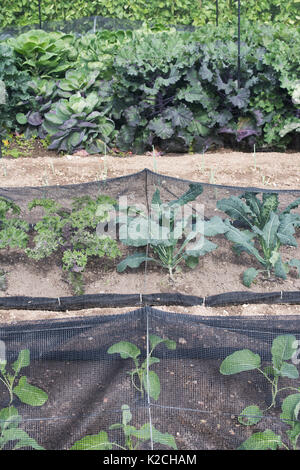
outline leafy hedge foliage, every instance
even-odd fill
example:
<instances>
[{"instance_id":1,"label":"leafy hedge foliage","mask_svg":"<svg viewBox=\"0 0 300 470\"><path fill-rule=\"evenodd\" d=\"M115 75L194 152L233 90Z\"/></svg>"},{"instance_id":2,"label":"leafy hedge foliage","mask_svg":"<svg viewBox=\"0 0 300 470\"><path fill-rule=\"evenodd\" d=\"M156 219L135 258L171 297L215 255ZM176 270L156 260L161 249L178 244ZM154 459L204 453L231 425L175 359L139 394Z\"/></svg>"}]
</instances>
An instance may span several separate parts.
<instances>
[{"instance_id":1,"label":"leafy hedge foliage","mask_svg":"<svg viewBox=\"0 0 300 470\"><path fill-rule=\"evenodd\" d=\"M146 2L142 0L131 2L124 0L73 0L58 1L42 0L42 15L43 21L68 20L95 15L125 19L145 21L158 21L165 24L192 24L196 26L215 21L215 0L153 0ZM260 21L270 23L279 22L287 24L299 24L300 17L299 6L299 0L259 0L248 0L242 3L242 15L250 21ZM38 23L38 0L1 0L2 7L0 13L0 29L10 26L23 25ZM219 0L220 22L226 24L235 21L237 5L235 0Z\"/></svg>"},{"instance_id":2,"label":"leafy hedge foliage","mask_svg":"<svg viewBox=\"0 0 300 470\"><path fill-rule=\"evenodd\" d=\"M259 148L273 148L284 149L291 144L295 146L299 125L300 32L297 28L282 26L253 25L242 23L243 40L241 51L240 86L238 86L236 28L230 25L217 28L211 25L204 26L193 33L177 31L171 28L150 30L145 27L135 31L103 31L77 38L73 35L35 30L0 43L0 53L10 67L0 67L0 78L5 84L8 94L14 91L8 110L0 107L0 118L8 129L15 129L15 115L19 126L29 136L50 137L50 148L70 152L83 148L90 152L103 152L106 147L117 147L125 151L140 153L156 145L167 151L204 151L212 145L226 144L252 148L255 142Z\"/></svg>"}]
</instances>

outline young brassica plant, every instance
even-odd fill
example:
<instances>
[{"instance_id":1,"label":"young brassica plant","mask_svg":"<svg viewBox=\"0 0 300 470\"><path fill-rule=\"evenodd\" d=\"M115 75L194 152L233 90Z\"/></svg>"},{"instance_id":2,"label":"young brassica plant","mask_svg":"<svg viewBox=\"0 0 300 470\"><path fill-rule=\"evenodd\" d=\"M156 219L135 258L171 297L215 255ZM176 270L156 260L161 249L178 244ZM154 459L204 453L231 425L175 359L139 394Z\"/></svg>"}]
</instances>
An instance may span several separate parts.
<instances>
[{"instance_id":1,"label":"young brassica plant","mask_svg":"<svg viewBox=\"0 0 300 470\"><path fill-rule=\"evenodd\" d=\"M283 262L280 251L281 246L285 245L297 247L297 242L295 236L296 227L300 227L300 214L291 211L300 205L300 198L296 200L285 208L283 211L279 211L279 201L277 193L263 193L260 199L257 192L245 192L242 196L238 197L234 196L217 202L217 208L229 215L234 222L226 218L225 223L227 229L225 237L233 243L235 252L239 254L244 251L253 256L261 265L263 269L259 270L253 267L246 270L243 275L243 282L245 286L249 287L260 272L267 274L268 279L273 274L279 278L286 279L288 273L292 267L296 267L299 277L300 273L300 260L292 259L287 263Z\"/></svg>"},{"instance_id":2,"label":"young brassica plant","mask_svg":"<svg viewBox=\"0 0 300 470\"><path fill-rule=\"evenodd\" d=\"M95 435L88 435L73 444L70 450L110 450L114 449L121 450L138 450L141 444L151 440L155 443L158 443L176 450L177 448L174 437L168 433L162 433L149 423L146 423L138 429L130 423L132 419L132 415L128 405L125 404L121 406L122 412L122 423L116 423L110 426L109 430L121 429L124 436L124 442L122 446L116 442L110 440L106 431L101 431Z\"/></svg>"},{"instance_id":3,"label":"young brassica plant","mask_svg":"<svg viewBox=\"0 0 300 470\"><path fill-rule=\"evenodd\" d=\"M149 341L150 349L145 359L141 359L141 350L133 343L125 341L121 341L112 345L108 350L108 354L120 354L121 359L132 359L134 363L134 369L127 373L131 376L131 380L134 387L144 398L144 391L154 400L158 400L160 393L160 381L156 372L148 369L153 364L161 362L158 358L153 356L153 351L159 344L163 344L170 350L176 349L176 342L169 339L164 339L156 335L149 335Z\"/></svg>"},{"instance_id":4,"label":"young brassica plant","mask_svg":"<svg viewBox=\"0 0 300 470\"><path fill-rule=\"evenodd\" d=\"M273 340L271 350L272 363L266 367L262 368L262 361L260 355L255 353L248 349L240 350L236 351L224 359L221 364L220 369L221 374L228 376L246 371L256 370L265 377L266 381L270 384L272 397L270 405L263 409L256 405L247 406L240 414L238 420L242 425L249 426L254 425L261 421L267 411L275 407L277 398L279 393L289 390L296 392L284 397L282 404L282 412L279 418L290 427L286 432L288 443L284 442L281 436L275 434L272 430L268 429L263 432L257 432L252 434L246 441L242 443L239 449L244 450L275 450L279 448L290 449L297 449L297 442L300 435L300 423L299 419L300 403L300 387L298 382L297 387L289 386L279 387L279 382L281 378L288 378L294 380L299 379L299 373L296 365L288 361L293 360L297 352L298 342L293 335L288 334L278 336Z\"/></svg>"},{"instance_id":5,"label":"young brassica plant","mask_svg":"<svg viewBox=\"0 0 300 470\"><path fill-rule=\"evenodd\" d=\"M48 399L47 393L43 390L29 383L26 376L21 374L21 369L30 365L30 352L28 349L20 350L17 360L11 366L9 371L6 360L0 360L0 384L2 383L8 392L9 398L8 406L4 408L0 409L0 450L7 449L7 446L13 443L13 450L30 447L36 450L41 450L44 448L38 444L35 439L31 438L20 426L22 418L13 404L14 394L21 402L31 406L42 406Z\"/></svg>"},{"instance_id":6,"label":"young brassica plant","mask_svg":"<svg viewBox=\"0 0 300 470\"><path fill-rule=\"evenodd\" d=\"M150 247L154 256L150 256L148 252L137 252L129 256L118 264L117 268L118 272L123 272L127 267L137 268L144 262L149 261L153 262L168 270L170 277L173 281L173 274L178 265L184 261L188 267L193 268L198 264L199 258L216 249L217 245L204 237L225 233L227 229L221 218L216 216L207 221L199 214L182 212L183 207L194 200L203 192L202 184L190 184L189 189L179 198L167 203L161 202L160 193L157 188L152 199L151 210L149 215L133 207L126 208L126 214L117 218L120 225L120 239L125 245L137 247Z\"/></svg>"}]
</instances>

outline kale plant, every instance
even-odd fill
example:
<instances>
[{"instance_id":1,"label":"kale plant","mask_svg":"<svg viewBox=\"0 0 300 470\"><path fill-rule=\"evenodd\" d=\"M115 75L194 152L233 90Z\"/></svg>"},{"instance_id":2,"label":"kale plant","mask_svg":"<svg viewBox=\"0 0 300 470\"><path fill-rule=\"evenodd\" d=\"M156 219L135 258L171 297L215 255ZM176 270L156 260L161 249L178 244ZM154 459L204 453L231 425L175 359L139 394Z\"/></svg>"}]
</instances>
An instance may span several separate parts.
<instances>
[{"instance_id":1,"label":"kale plant","mask_svg":"<svg viewBox=\"0 0 300 470\"><path fill-rule=\"evenodd\" d=\"M137 252L129 256L118 264L117 268L118 272L123 272L127 267L137 268L144 262L151 261L168 270L170 278L173 280L174 271L180 263L184 261L188 267L193 268L198 264L199 258L216 249L217 245L205 238L226 232L227 228L221 219L217 216L205 221L200 214L195 215L191 211L183 213L182 208L197 198L203 191L202 184L192 183L187 191L180 198L164 204L160 198L160 193L157 188L152 198L151 211L149 215L133 207L125 208L126 214L119 217L120 228L119 232L121 241L128 246L141 247L149 245L153 252L154 257L147 252Z\"/></svg>"},{"instance_id":2,"label":"kale plant","mask_svg":"<svg viewBox=\"0 0 300 470\"><path fill-rule=\"evenodd\" d=\"M251 405L246 407L241 413L238 420L242 425L249 426L259 423L263 418L266 412L276 407L279 394L290 390L296 392L284 397L282 402L280 418L289 428L286 432L286 436L288 443L284 441L281 436L268 429L263 432L257 432L252 434L247 440L243 442L239 448L241 450L276 450L280 448L296 450L300 432L299 409L300 411L300 388L298 383L296 387L292 386L285 386L279 389L279 381L284 378L295 380L299 378L299 372L294 363L287 362L294 359L297 352L298 342L293 335L288 334L278 336L273 340L271 349L272 363L266 367L262 368L262 361L259 355L247 349L236 351L224 359L221 364L220 369L221 374L226 375L231 375L246 371L255 370L262 374L270 385L272 398L270 404L266 409L262 409L257 405Z\"/></svg>"},{"instance_id":3,"label":"kale plant","mask_svg":"<svg viewBox=\"0 0 300 470\"><path fill-rule=\"evenodd\" d=\"M48 395L44 390L29 383L27 377L21 374L21 369L30 366L30 352L28 349L20 350L17 360L8 369L7 361L0 358L0 384L4 385L9 397L8 407L0 409L0 450L7 450L7 446L13 445L13 450L17 450L23 448L30 448L41 451L44 448L38 444L35 439L31 438L20 426L22 418L17 409L13 404L14 397L16 397L23 403L30 406L42 406L48 399Z\"/></svg>"},{"instance_id":4,"label":"kale plant","mask_svg":"<svg viewBox=\"0 0 300 470\"><path fill-rule=\"evenodd\" d=\"M246 270L243 276L243 282L248 288L260 272L265 273L269 279L273 274L279 278L286 279L288 273L292 267L297 267L298 277L300 274L300 260L292 259L288 262L283 262L280 249L283 245L297 247L297 241L294 235L297 227L300 227L300 215L291 211L300 205L300 199L297 199L280 212L279 207L279 198L277 193L263 193L260 199L257 192L246 192L239 197L234 196L217 202L217 207L231 217L234 223L227 218L225 224L228 230L225 235L227 239L233 243L234 251L239 254L245 252L251 255L259 262L263 269L259 270L253 267ZM237 225L244 228L238 228Z\"/></svg>"},{"instance_id":5,"label":"kale plant","mask_svg":"<svg viewBox=\"0 0 300 470\"><path fill-rule=\"evenodd\" d=\"M44 209L44 216L35 225L34 229L36 233L33 240L34 246L26 249L25 251L28 257L38 260L48 257L54 253L60 251L61 255L63 270L67 271L75 294L79 295L84 292L83 279L83 273L90 257L106 257L113 259L120 255L117 242L110 237L105 235L98 235L96 230L99 223L106 223L109 219L109 211L115 206L115 201L108 196L100 195L95 199L85 196L74 198L71 210L65 209L51 199L35 199L29 203L30 211L36 207L40 207Z\"/></svg>"}]
</instances>

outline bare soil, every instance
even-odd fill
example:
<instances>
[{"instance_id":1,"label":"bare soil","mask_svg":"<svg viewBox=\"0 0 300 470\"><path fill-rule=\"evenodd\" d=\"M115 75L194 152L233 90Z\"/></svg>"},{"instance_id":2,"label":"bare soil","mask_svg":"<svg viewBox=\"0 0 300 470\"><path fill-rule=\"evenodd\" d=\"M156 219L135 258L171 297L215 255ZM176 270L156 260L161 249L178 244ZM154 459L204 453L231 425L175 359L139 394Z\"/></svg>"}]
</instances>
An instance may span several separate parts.
<instances>
[{"instance_id":1,"label":"bare soil","mask_svg":"<svg viewBox=\"0 0 300 470\"><path fill-rule=\"evenodd\" d=\"M300 153L250 153L232 152L225 149L204 154L156 155L129 156L121 157L108 155L104 156L97 155L93 156L71 155L60 156L37 146L29 155L15 159L8 157L0 159L0 186L5 187L60 185L81 183L132 174L146 168L159 173L188 180L233 186L254 187L272 189L300 189ZM108 265L104 271L102 266L91 263L86 274L86 293L137 293L178 292L191 295L206 296L231 291L247 290L241 282L242 272L253 263L246 254L239 258L232 254L227 241L220 237L218 243L220 249L203 258L195 270L190 270L183 267L181 272L176 273L175 282L170 282L166 273L159 268L148 266L146 279L143 268L120 274L116 272L117 261ZM10 256L2 256L1 267L8 272L8 288L5 292L0 292L2 296L24 295L52 297L72 295L70 285L64 280L61 269L56 260L38 266L36 262L28 261L24 264L17 254L11 253ZM271 305L247 305L223 309L196 307L186 309L178 307L161 307L173 312L206 315L270 315L300 313L300 306ZM10 311L0 310L0 322L7 323L45 318L55 318L116 313L132 310L131 309L95 309L59 314L55 312L21 311ZM256 292L271 291L300 290L300 281L293 272L287 281L259 279L251 290ZM283 256L300 258L300 249L286 248ZM11 266L15 267L13 280L9 276ZM227 270L230 264L230 277Z\"/></svg>"}]
</instances>

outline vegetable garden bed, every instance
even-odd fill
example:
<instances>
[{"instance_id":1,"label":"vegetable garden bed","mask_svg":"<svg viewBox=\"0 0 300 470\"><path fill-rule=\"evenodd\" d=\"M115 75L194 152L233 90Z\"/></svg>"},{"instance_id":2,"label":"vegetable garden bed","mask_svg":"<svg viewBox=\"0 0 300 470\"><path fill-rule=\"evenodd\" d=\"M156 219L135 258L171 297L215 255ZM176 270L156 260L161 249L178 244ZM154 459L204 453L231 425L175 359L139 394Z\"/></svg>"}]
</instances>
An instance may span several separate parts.
<instances>
[{"instance_id":1,"label":"vegetable garden bed","mask_svg":"<svg viewBox=\"0 0 300 470\"><path fill-rule=\"evenodd\" d=\"M225 151L203 155L154 155L118 157L112 156L48 156L33 158L29 157L16 159L4 158L1 163L6 169L6 177L2 173L1 184L9 187L17 187L18 178L22 186L34 186L39 183L43 189L42 172L48 184L53 185L86 181L95 181L95 176L106 178L121 176L140 170L145 166L163 172L170 176L182 176L186 179L212 183L212 171L214 175L213 183L231 185L238 182L242 186L258 186L266 174L267 183L261 188L269 190L291 189L290 182L294 181L293 188L299 187L298 174L295 170L300 154L292 153L256 154L255 161L252 154L247 153ZM168 277L168 273L159 266L148 264L146 283L143 265L136 269L129 269L119 274L116 269L118 263L134 250L119 244L123 255L117 259L104 261L90 260L85 273L85 294L100 293L111 293L130 294L128 293L179 292L189 295L207 296L230 291L245 291L249 290L242 282L242 274L245 268L251 266L251 257L245 253L241 258L232 252L229 241L218 234L217 239L218 249L202 258L195 270L182 265L171 281ZM1 296L20 295L50 297L72 295L72 288L67 280L67 275L61 270L61 261L57 255L50 259L37 261L26 257L15 250L11 251L2 257L2 267L7 273L7 291L1 291ZM266 279L261 275L251 289L256 292L295 291L300 289L300 282L295 268L287 279ZM282 256L299 258L299 248L284 247ZM210 203L214 205L223 193L219 189ZM276 313L276 309L283 310L280 306L267 306L269 312ZM232 310L241 312L241 307L227 307L225 315ZM37 314L27 311L26 319ZM282 167L290 169L290 174L283 173ZM204 307L193 308L203 313ZM224 309L217 309L218 314L224 314ZM250 306L250 311L258 310L256 306ZM294 306L292 311L298 310L298 306ZM208 309L211 315L215 309Z\"/></svg>"}]
</instances>

